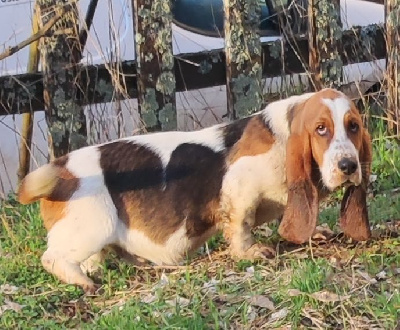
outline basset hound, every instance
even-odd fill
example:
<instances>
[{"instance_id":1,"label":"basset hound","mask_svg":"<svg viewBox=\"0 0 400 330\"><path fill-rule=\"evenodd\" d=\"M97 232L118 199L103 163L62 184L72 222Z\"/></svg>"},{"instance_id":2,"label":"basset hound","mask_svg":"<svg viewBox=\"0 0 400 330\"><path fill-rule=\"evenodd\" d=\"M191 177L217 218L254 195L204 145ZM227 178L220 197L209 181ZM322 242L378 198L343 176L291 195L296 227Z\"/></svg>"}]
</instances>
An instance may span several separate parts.
<instances>
[{"instance_id":1,"label":"basset hound","mask_svg":"<svg viewBox=\"0 0 400 330\"><path fill-rule=\"evenodd\" d=\"M367 240L370 236L366 199L366 193L371 161L371 142L357 108L344 94L331 88L305 94L270 103L265 109L249 117L191 132L164 132L135 136L77 150L33 171L23 180L18 193L19 200L23 205L40 199L42 217L48 232L48 247L42 257L43 267L63 281L79 285L89 292L95 289L94 283L81 268L85 261L96 260L104 247L115 246L128 255L141 257L160 265L177 264L189 252L195 250L219 230L223 232L233 257L250 259L269 256L274 253L273 248L254 243L251 228L281 217L279 232L282 237L294 243L302 243L308 240L315 230L318 214L319 200L338 187L347 186L340 212L340 224L345 234L356 240Z\"/></svg>"}]
</instances>

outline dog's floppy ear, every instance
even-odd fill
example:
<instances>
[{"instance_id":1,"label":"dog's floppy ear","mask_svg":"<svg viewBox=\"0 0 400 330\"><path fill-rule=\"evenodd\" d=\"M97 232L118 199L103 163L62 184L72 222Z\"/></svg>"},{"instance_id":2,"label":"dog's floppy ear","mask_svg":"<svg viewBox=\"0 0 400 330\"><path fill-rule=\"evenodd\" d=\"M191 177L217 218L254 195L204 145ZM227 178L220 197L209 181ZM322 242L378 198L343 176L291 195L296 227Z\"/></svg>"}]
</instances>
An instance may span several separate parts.
<instances>
[{"instance_id":1,"label":"dog's floppy ear","mask_svg":"<svg viewBox=\"0 0 400 330\"><path fill-rule=\"evenodd\" d=\"M363 138L362 145L360 150L359 159L362 171L362 183L358 186L351 186L346 190L341 204L340 219L340 225L345 235L350 237L357 241L367 240L371 235L368 217L367 205L366 202L368 183L369 183L370 169L372 158L372 149L370 137L366 129L363 129Z\"/></svg>"},{"instance_id":2,"label":"dog's floppy ear","mask_svg":"<svg viewBox=\"0 0 400 330\"><path fill-rule=\"evenodd\" d=\"M278 232L282 237L291 242L300 244L308 240L315 229L318 215L318 190L312 180L312 154L311 143L309 134L304 127L304 121L301 117L301 113L304 109L300 109L293 120L291 127L291 134L287 143L286 169L288 192L288 200Z\"/></svg>"}]
</instances>

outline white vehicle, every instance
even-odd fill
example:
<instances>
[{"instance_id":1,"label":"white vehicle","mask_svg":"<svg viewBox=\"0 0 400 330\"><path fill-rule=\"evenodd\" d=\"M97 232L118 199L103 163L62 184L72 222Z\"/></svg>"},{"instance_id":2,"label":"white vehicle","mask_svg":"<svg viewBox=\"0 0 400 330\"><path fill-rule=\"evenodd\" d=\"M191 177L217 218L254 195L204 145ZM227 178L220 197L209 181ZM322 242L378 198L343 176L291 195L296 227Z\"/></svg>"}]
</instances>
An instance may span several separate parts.
<instances>
[{"instance_id":1,"label":"white vehicle","mask_svg":"<svg viewBox=\"0 0 400 330\"><path fill-rule=\"evenodd\" d=\"M99 1L82 59L82 64L96 64L124 60L134 60L134 31L131 4L131 0L104 0ZM177 93L178 129L183 130L190 130L222 121L226 110L226 94L225 85L203 89ZM86 109L92 130L96 129L96 136L91 136L90 143L100 142L117 137L117 132L127 135L133 134L137 125L137 100L125 100L117 104L122 113L122 122L116 118L115 104L99 104L87 106ZM16 189L17 180L19 134L21 127L21 115L0 116L0 196ZM0 0L0 51L27 39L31 33L32 16L34 0ZM173 46L174 54L191 53L224 48L224 39L219 37L219 32L203 29L190 28L175 6L174 12L176 16L181 15L180 21L173 25ZM384 22L384 6L376 3L358 0L341 0L341 17L344 29L349 29L354 26L365 26L371 24L379 24ZM347 65L343 70L345 83L354 83L357 89L365 91L381 80L385 67L385 59L370 62ZM32 169L48 161L46 126L44 119L44 112L35 112ZM28 47L0 62L0 76L25 73L27 68L28 56ZM222 16L222 0L174 0L175 5L199 5L203 2L208 6L212 5L213 14ZM282 77L267 78L265 84L267 91L277 91L284 86ZM267 26L262 30L261 39L264 42L276 40L281 38L277 31ZM79 0L81 16L84 19L90 0ZM261 1L263 7L263 15L268 15L268 5L282 2L282 0ZM301 73L293 81L307 81ZM123 125L117 129L117 125Z\"/></svg>"}]
</instances>

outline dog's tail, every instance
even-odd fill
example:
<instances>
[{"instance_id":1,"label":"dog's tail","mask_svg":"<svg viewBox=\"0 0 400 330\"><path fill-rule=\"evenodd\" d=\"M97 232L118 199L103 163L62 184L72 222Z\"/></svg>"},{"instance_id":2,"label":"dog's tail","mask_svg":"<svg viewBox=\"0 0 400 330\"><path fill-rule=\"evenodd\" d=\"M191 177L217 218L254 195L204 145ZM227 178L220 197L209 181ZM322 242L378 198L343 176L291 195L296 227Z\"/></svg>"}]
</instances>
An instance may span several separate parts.
<instances>
[{"instance_id":1,"label":"dog's tail","mask_svg":"<svg viewBox=\"0 0 400 330\"><path fill-rule=\"evenodd\" d=\"M59 179L59 170L60 168L51 163L43 166L28 174L22 181L18 191L18 199L21 204L29 204L34 202L41 198L50 196L57 184Z\"/></svg>"}]
</instances>

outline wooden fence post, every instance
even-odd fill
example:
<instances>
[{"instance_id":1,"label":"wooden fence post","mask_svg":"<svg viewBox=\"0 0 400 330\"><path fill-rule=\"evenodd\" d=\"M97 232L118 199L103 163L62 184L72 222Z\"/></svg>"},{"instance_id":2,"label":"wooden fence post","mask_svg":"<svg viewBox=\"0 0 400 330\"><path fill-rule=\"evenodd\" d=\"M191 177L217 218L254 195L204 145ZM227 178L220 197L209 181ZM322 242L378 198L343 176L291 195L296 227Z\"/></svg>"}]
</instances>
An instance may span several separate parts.
<instances>
[{"instance_id":1,"label":"wooden fence post","mask_svg":"<svg viewBox=\"0 0 400 330\"><path fill-rule=\"evenodd\" d=\"M224 30L225 32L225 45L227 85L227 98L228 116L230 120L242 117L260 110L263 105L263 95L261 79L262 75L261 52L261 44L259 35L257 31L259 27L261 10L259 0L224 0L225 22Z\"/></svg>"},{"instance_id":2,"label":"wooden fence post","mask_svg":"<svg viewBox=\"0 0 400 330\"><path fill-rule=\"evenodd\" d=\"M82 108L79 103L78 63L80 56L79 29L77 3L78 0L69 1L63 0L37 0L38 5L40 12L40 23L42 27L45 24L64 6L69 6L68 10L56 24L52 28L48 37L43 38L40 43L41 59L44 76L44 101L49 134L49 148L51 157L58 157L67 153L72 150L79 148L86 145L87 136L86 119Z\"/></svg>"},{"instance_id":3,"label":"wooden fence post","mask_svg":"<svg viewBox=\"0 0 400 330\"><path fill-rule=\"evenodd\" d=\"M385 8L387 48L387 68L388 84L387 107L388 127L391 132L400 136L400 0L385 0Z\"/></svg>"},{"instance_id":4,"label":"wooden fence post","mask_svg":"<svg viewBox=\"0 0 400 330\"><path fill-rule=\"evenodd\" d=\"M134 11L135 23L135 43L138 83L138 94L139 112L147 131L168 130L176 130L177 126L177 119L175 93L176 87L174 69L174 60L172 46L172 25L171 0L132 0L132 6Z\"/></svg>"},{"instance_id":5,"label":"wooden fence post","mask_svg":"<svg viewBox=\"0 0 400 330\"><path fill-rule=\"evenodd\" d=\"M22 115L23 120L21 134L21 140L19 150L19 166L17 174L19 183L28 173L30 168L31 152L32 137L33 131L33 125L34 113L30 108L30 111ZM33 73L38 72L39 60L39 52L38 48L39 42L38 40L30 44L29 49L29 56L27 68L27 73ZM37 7L37 3L35 3L34 6L32 22L32 34L38 33L39 25L38 12Z\"/></svg>"},{"instance_id":6,"label":"wooden fence post","mask_svg":"<svg viewBox=\"0 0 400 330\"><path fill-rule=\"evenodd\" d=\"M340 0L309 0L308 9L308 36L310 55L309 62L312 82L316 90L326 87L332 87L336 88L342 85L342 71L343 63L341 58L342 48L342 29L340 15Z\"/></svg>"}]
</instances>

